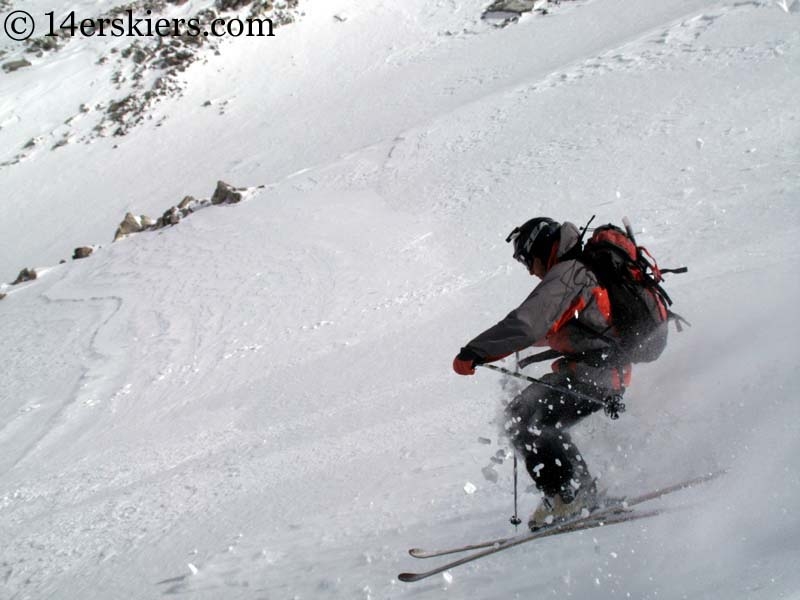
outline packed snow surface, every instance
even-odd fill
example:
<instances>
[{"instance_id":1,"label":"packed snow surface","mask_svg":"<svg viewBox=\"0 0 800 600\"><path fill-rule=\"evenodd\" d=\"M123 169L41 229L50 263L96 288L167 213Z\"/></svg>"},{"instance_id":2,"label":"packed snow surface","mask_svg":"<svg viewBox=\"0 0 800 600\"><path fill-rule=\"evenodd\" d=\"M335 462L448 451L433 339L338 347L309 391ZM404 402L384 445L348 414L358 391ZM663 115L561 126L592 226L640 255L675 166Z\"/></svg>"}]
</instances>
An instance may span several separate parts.
<instances>
[{"instance_id":1,"label":"packed snow surface","mask_svg":"<svg viewBox=\"0 0 800 600\"><path fill-rule=\"evenodd\" d=\"M797 2L588 0L562 3L502 29L482 21L479 0L307 1L298 20L267 39L231 39L182 74L183 92L154 105L152 116L123 137L89 137L93 115L64 124L86 102L114 97L114 88L96 62L103 41L84 39L0 78L0 230L0 279L10 282L23 266L38 269L38 280L0 289L0 528L0 599L186 598L196 599L596 598L800 599L800 404L797 397L800 198L800 10ZM656 363L636 367L622 419L593 415L574 430L585 459L610 493L636 493L723 467L730 471L719 480L660 501L685 510L637 522L529 543L413 585L397 581L398 572L430 568L407 554L407 548L452 546L512 534L512 464L495 420L515 387L486 369L467 379L452 374L449 363L462 345L515 307L536 283L512 259L504 237L514 226L537 214L582 224L594 213L599 223L630 218L642 243L666 266L689 265L689 273L667 281L676 308L691 324ZM209 197L219 179L250 189L243 203L204 208L173 226L109 243L125 211L156 216L185 196ZM96 2L36 2L35 10L92 10ZM523 473L520 510L523 520L539 500ZM57 264L79 245L101 245L89 259ZM4 61L16 56L15 44L3 38ZM29 139L47 140L13 161Z\"/></svg>"}]
</instances>

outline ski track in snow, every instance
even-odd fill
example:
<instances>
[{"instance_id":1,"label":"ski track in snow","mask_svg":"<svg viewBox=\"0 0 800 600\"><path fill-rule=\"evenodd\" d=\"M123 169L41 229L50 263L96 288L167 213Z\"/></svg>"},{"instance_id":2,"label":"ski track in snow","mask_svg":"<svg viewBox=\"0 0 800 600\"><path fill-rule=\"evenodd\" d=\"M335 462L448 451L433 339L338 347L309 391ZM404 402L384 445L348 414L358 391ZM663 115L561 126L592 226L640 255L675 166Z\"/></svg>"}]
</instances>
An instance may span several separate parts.
<instances>
[{"instance_id":1,"label":"ski track in snow","mask_svg":"<svg viewBox=\"0 0 800 600\"><path fill-rule=\"evenodd\" d=\"M670 22L543 74L498 63L476 67L426 96L441 101L441 111L420 111L424 119L393 121L395 133L323 161L307 149L317 137L297 143L290 177L275 177L264 191L239 205L198 212L173 229L138 235L97 252L90 260L53 268L1 302L5 341L0 353L0 596L4 598L369 598L570 596L576 598L789 597L798 590L795 503L799 489L794 382L796 326L785 320L799 291L794 274L800 186L796 67L800 62L797 16L767 2L700 4L675 1ZM410 562L407 547L484 539L509 532L511 476L496 429L499 400L513 393L485 374L467 381L449 376L449 358L464 341L514 307L532 285L510 262L503 234L534 211L577 220L597 211L607 221L628 213L662 264L690 263L690 274L669 281L669 290L693 328L677 336L659 363L639 367L620 423L591 419L575 430L575 440L611 491L631 492L723 465L732 469L723 482L680 496L691 508L680 525L669 517L532 544L455 570L447 577L409 586L394 579ZM521 39L592 11L601 20L604 2L566 3L547 19L529 19L502 31L487 30L468 14L477 4L448 1L391 8L420 38L374 56L374 74L438 62L480 43L483 50ZM242 153L231 169L264 184L269 156ZM344 3L351 21L382 18L377 10ZM535 493L522 494L522 517L536 504ZM487 465L499 476L496 485L480 475ZM302 47L295 46L292 61L304 62ZM613 10L600 27L615 26Z\"/></svg>"}]
</instances>

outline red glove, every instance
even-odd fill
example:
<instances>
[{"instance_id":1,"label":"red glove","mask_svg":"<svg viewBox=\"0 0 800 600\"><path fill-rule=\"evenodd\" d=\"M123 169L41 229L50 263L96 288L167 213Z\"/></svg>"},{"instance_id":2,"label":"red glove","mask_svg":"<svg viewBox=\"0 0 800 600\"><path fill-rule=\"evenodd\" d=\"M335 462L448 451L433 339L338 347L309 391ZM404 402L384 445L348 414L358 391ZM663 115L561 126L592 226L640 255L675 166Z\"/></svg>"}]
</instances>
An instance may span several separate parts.
<instances>
[{"instance_id":1,"label":"red glove","mask_svg":"<svg viewBox=\"0 0 800 600\"><path fill-rule=\"evenodd\" d=\"M483 361L477 354L467 348L462 348L458 355L455 358L453 362L453 370L460 375L473 375L475 372L475 364L481 364Z\"/></svg>"},{"instance_id":2,"label":"red glove","mask_svg":"<svg viewBox=\"0 0 800 600\"><path fill-rule=\"evenodd\" d=\"M470 360L459 359L457 355L453 362L453 369L457 374L462 375L472 375L475 373L474 362Z\"/></svg>"}]
</instances>

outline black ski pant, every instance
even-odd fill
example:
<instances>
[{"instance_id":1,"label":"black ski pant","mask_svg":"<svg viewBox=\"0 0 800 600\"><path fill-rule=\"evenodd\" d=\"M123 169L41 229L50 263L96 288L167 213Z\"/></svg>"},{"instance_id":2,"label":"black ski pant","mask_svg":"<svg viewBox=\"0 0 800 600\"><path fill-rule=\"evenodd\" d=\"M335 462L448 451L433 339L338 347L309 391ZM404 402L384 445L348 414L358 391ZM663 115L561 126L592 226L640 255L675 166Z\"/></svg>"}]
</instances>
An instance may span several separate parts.
<instances>
[{"instance_id":1,"label":"black ski pant","mask_svg":"<svg viewBox=\"0 0 800 600\"><path fill-rule=\"evenodd\" d=\"M540 491L551 497L560 494L563 500L569 502L574 498L574 493L581 486L590 485L592 481L585 463L567 430L581 419L601 409L602 405L534 383L523 390L506 408L506 433L519 454L524 457L526 469ZM540 379L549 384L573 390L600 400L610 393L589 383L578 381L566 374L550 373Z\"/></svg>"}]
</instances>

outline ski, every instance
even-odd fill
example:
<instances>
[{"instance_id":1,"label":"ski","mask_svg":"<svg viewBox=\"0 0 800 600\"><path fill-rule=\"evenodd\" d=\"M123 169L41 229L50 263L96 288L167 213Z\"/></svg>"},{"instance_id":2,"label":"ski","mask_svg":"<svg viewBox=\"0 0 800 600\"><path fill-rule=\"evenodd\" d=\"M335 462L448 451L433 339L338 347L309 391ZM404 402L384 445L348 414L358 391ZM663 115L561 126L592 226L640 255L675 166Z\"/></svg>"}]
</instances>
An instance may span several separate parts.
<instances>
[{"instance_id":1,"label":"ski","mask_svg":"<svg viewBox=\"0 0 800 600\"><path fill-rule=\"evenodd\" d=\"M416 558L428 558L475 550L481 551L422 573L401 573L398 577L400 581L409 582L418 581L460 565L530 541L554 535L587 529L649 517L661 514L665 510L631 511L630 507L715 479L727 472L722 470L686 480L629 498L624 498L618 502L598 510L585 517L579 517L525 534L518 536L502 538L439 551L427 551L417 548L409 550L410 555Z\"/></svg>"},{"instance_id":2,"label":"ski","mask_svg":"<svg viewBox=\"0 0 800 600\"><path fill-rule=\"evenodd\" d=\"M497 546L507 543L519 537L518 535L507 537L499 538L478 543L448 549L433 551L428 551L418 548L413 548L408 551L412 557L421 559L430 558L486 548ZM583 523L590 520L594 517L601 519L604 517L591 514L584 517L578 517L577 520L561 523L561 525L567 525L575 523ZM540 529L532 533L539 533L550 532L554 526ZM553 531L548 535L553 535L556 533L563 533L569 530L560 527L557 531ZM619 507L617 514L626 514L632 512Z\"/></svg>"},{"instance_id":3,"label":"ski","mask_svg":"<svg viewBox=\"0 0 800 600\"><path fill-rule=\"evenodd\" d=\"M421 548L411 548L408 552L410 556L420 559L430 558L464 552L472 550L482 549L506 542L516 536L511 536L477 543L468 545L441 550L427 551Z\"/></svg>"},{"instance_id":4,"label":"ski","mask_svg":"<svg viewBox=\"0 0 800 600\"><path fill-rule=\"evenodd\" d=\"M618 511L678 491L689 488L700 483L710 481L722 475L726 471L717 471L705 475L689 479L643 494L629 498L623 498L613 504L602 509L604 515L610 512ZM419 548L413 548L408 551L412 557L422 559L487 548L510 541L517 536L510 536L442 550L429 551ZM585 519L601 514L596 511Z\"/></svg>"},{"instance_id":5,"label":"ski","mask_svg":"<svg viewBox=\"0 0 800 600\"><path fill-rule=\"evenodd\" d=\"M459 566L524 543L550 536L571 532L575 532L625 522L629 522L662 514L666 510L660 509L653 509L646 511L631 511L610 513L605 516L590 516L574 521L561 523L526 534L509 538L479 552L464 557L424 572L409 572L398 574L398 580L405 582L416 582Z\"/></svg>"}]
</instances>

